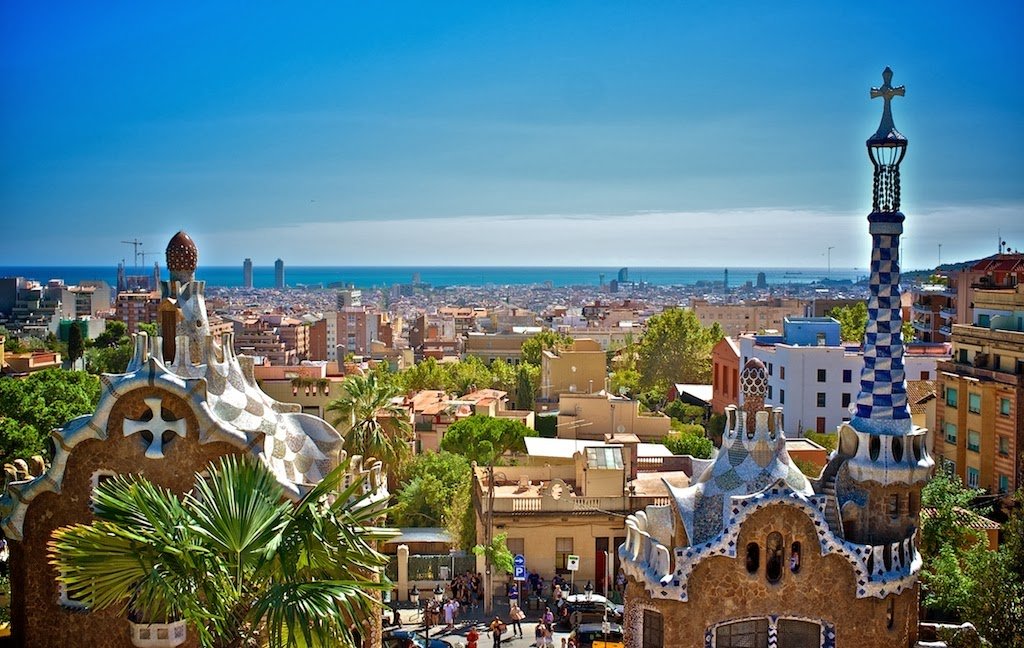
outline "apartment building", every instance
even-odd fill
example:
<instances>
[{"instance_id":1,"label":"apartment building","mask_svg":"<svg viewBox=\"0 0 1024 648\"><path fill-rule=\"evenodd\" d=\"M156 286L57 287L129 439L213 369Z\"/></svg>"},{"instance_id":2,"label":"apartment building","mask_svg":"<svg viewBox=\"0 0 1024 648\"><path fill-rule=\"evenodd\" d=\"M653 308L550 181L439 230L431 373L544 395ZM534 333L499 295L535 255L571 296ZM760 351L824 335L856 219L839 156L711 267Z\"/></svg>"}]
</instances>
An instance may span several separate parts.
<instances>
[{"instance_id":1,"label":"apartment building","mask_svg":"<svg viewBox=\"0 0 1024 648\"><path fill-rule=\"evenodd\" d=\"M851 420L850 406L855 400L860 387L860 373L864 363L863 352L859 345L841 342L839 322L832 318L797 318L784 319L782 335L740 335L739 340L741 365L751 358L759 358L766 366L769 380L766 403L783 409L783 423L791 436L798 436L808 429L823 433L836 429L842 422ZM907 344L904 359L907 381L934 379L938 362L950 359L949 344ZM720 402L724 397L719 387L718 393Z\"/></svg>"},{"instance_id":2,"label":"apartment building","mask_svg":"<svg viewBox=\"0 0 1024 648\"><path fill-rule=\"evenodd\" d=\"M802 316L804 312L804 304L800 300L778 298L767 300L733 303L714 303L702 298L692 298L690 307L703 326L708 327L717 322L727 336L737 336L742 333L782 329L785 318Z\"/></svg>"},{"instance_id":3,"label":"apartment building","mask_svg":"<svg viewBox=\"0 0 1024 648\"><path fill-rule=\"evenodd\" d=\"M915 333L915 339L924 342L950 342L951 327L956 317L956 294L948 285L936 284L926 284L912 287L909 292L912 300L911 311L911 320Z\"/></svg>"},{"instance_id":4,"label":"apartment building","mask_svg":"<svg viewBox=\"0 0 1024 648\"><path fill-rule=\"evenodd\" d=\"M639 401L606 393L601 390L593 393L561 393L558 401L557 434L558 438L577 439L602 439L606 435L632 434L645 442L660 442L670 431L670 418L660 413L640 412Z\"/></svg>"},{"instance_id":5,"label":"apartment building","mask_svg":"<svg viewBox=\"0 0 1024 648\"><path fill-rule=\"evenodd\" d=\"M125 323L129 335L139 332L138 326L141 323L157 323L160 300L160 293L156 291L140 291L138 292L119 292L115 301L115 319Z\"/></svg>"},{"instance_id":6,"label":"apartment building","mask_svg":"<svg viewBox=\"0 0 1024 648\"><path fill-rule=\"evenodd\" d=\"M1011 494L1020 487L1024 474L1024 419L1021 408L1024 404L1024 283L1011 288L993 289L977 287L973 292L973 322L969 324L954 324L952 331L953 356L949 361L940 363L938 376L937 427L934 443L935 453L947 462L947 468L960 476L968 486L983 488L991 492Z\"/></svg>"},{"instance_id":7,"label":"apartment building","mask_svg":"<svg viewBox=\"0 0 1024 648\"><path fill-rule=\"evenodd\" d=\"M540 400L548 402L556 400L561 393L589 392L604 389L607 375L607 357L605 352L597 342L588 338L576 338L570 348L558 350L546 350L541 353L541 393Z\"/></svg>"}]
</instances>

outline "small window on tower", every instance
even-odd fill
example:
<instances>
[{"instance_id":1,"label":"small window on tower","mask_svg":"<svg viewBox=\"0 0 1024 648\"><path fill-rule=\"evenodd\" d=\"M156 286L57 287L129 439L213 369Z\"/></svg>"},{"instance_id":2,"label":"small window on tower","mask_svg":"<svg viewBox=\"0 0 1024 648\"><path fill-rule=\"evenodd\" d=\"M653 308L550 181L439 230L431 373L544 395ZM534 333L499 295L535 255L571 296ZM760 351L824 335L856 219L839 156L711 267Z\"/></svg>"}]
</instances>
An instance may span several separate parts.
<instances>
[{"instance_id":1,"label":"small window on tower","mask_svg":"<svg viewBox=\"0 0 1024 648\"><path fill-rule=\"evenodd\" d=\"M755 573L759 570L760 554L759 544L755 543L748 543L746 550L746 568L749 573Z\"/></svg>"},{"instance_id":2,"label":"small window on tower","mask_svg":"<svg viewBox=\"0 0 1024 648\"><path fill-rule=\"evenodd\" d=\"M899 494L890 495L888 503L888 512L891 518L897 518L899 514Z\"/></svg>"},{"instance_id":3,"label":"small window on tower","mask_svg":"<svg viewBox=\"0 0 1024 648\"><path fill-rule=\"evenodd\" d=\"M769 582L774 583L778 582L782 575L784 556L783 538L781 534L777 532L773 532L767 537L766 548L766 577Z\"/></svg>"}]
</instances>

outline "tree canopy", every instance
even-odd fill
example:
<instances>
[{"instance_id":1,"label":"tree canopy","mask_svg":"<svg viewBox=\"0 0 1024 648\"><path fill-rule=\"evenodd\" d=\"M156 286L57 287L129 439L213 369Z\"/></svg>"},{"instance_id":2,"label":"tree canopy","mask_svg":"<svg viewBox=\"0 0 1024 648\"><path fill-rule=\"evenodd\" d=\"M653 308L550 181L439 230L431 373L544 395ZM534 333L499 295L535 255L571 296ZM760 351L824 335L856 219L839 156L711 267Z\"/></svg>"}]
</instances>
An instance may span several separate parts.
<instances>
[{"instance_id":1,"label":"tree canopy","mask_svg":"<svg viewBox=\"0 0 1024 648\"><path fill-rule=\"evenodd\" d=\"M441 443L441 449L461 455L481 465L497 464L504 453L511 451L525 451L524 437L536 436L536 432L517 420L509 418L502 418L474 415L456 422L448 428Z\"/></svg>"},{"instance_id":2,"label":"tree canopy","mask_svg":"<svg viewBox=\"0 0 1024 648\"><path fill-rule=\"evenodd\" d=\"M714 455L714 444L706 435L703 427L695 424L675 424L672 431L661 441L674 455L689 455L696 458L707 459Z\"/></svg>"},{"instance_id":3,"label":"tree canopy","mask_svg":"<svg viewBox=\"0 0 1024 648\"><path fill-rule=\"evenodd\" d=\"M521 361L539 366L541 363L541 355L544 350L553 350L572 345L573 343L573 338L565 334L549 330L543 330L523 342L521 350Z\"/></svg>"},{"instance_id":4,"label":"tree canopy","mask_svg":"<svg viewBox=\"0 0 1024 648\"><path fill-rule=\"evenodd\" d=\"M47 440L51 431L62 426L75 417L92 413L99 399L100 387L98 378L82 372L72 372L57 368L53 368L31 374L23 379L0 379L0 461L7 462L20 458L26 459L34 454L42 454L46 460L51 457Z\"/></svg>"},{"instance_id":5,"label":"tree canopy","mask_svg":"<svg viewBox=\"0 0 1024 648\"><path fill-rule=\"evenodd\" d=\"M393 400L399 393L396 386L383 380L376 373L372 372L366 376L348 376L342 384L342 395L328 404L326 411L335 414L332 424L343 429L345 451L351 456L358 454L379 459L391 470L398 470L411 453L409 442L413 439L407 411Z\"/></svg>"},{"instance_id":6,"label":"tree canopy","mask_svg":"<svg viewBox=\"0 0 1024 648\"><path fill-rule=\"evenodd\" d=\"M686 383L709 384L711 380L711 349L725 335L717 322L710 327L704 327L692 311L679 308L672 308L652 317L648 320L645 332L637 346L637 369L640 375L640 388L645 389L655 389L664 392L671 383Z\"/></svg>"},{"instance_id":7,"label":"tree canopy","mask_svg":"<svg viewBox=\"0 0 1024 648\"><path fill-rule=\"evenodd\" d=\"M867 302L861 301L849 306L835 307L827 313L827 316L832 317L839 321L841 329L840 333L842 341L863 343L868 320ZM911 322L904 321L901 331L904 342L908 342L914 339L914 330Z\"/></svg>"}]
</instances>

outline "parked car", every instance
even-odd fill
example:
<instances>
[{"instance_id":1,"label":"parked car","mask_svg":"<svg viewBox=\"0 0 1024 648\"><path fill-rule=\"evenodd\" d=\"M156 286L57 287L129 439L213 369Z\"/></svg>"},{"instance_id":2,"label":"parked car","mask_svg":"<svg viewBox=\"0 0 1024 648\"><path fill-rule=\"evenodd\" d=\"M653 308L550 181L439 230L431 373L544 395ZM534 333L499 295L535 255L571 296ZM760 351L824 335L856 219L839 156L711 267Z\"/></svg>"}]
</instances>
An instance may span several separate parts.
<instances>
[{"instance_id":1,"label":"parked car","mask_svg":"<svg viewBox=\"0 0 1024 648\"><path fill-rule=\"evenodd\" d=\"M603 621L620 622L622 617L616 606L608 601L605 597L597 594L578 594L565 597L563 605L567 606L567 611L563 613L561 609L555 611L558 626L563 629L572 629L582 624L593 623L599 624Z\"/></svg>"},{"instance_id":2,"label":"parked car","mask_svg":"<svg viewBox=\"0 0 1024 648\"><path fill-rule=\"evenodd\" d=\"M604 648L622 648L624 644L623 630L622 626L616 623L608 623L608 628L606 633L602 623L583 623L573 630L569 637L575 638L578 648L593 648L595 642L605 642Z\"/></svg>"},{"instance_id":3,"label":"parked car","mask_svg":"<svg viewBox=\"0 0 1024 648\"><path fill-rule=\"evenodd\" d=\"M455 648L452 644L446 640L433 638L429 638L429 646L424 638L422 631L416 632L405 630L395 629L393 630L385 630L382 643L382 648L406 648L411 645L417 648ZM441 631L439 627L435 632Z\"/></svg>"}]
</instances>

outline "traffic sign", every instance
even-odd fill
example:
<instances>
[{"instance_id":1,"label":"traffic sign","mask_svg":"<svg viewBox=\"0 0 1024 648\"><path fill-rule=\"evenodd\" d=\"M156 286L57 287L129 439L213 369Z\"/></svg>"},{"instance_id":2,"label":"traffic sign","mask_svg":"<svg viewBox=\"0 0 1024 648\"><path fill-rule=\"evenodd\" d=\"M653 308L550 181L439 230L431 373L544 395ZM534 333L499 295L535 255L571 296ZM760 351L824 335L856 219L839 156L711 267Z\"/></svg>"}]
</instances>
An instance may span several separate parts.
<instances>
[{"instance_id":1,"label":"traffic sign","mask_svg":"<svg viewBox=\"0 0 1024 648\"><path fill-rule=\"evenodd\" d=\"M567 555L567 561L566 568L571 571L578 571L579 567L580 557L577 555Z\"/></svg>"},{"instance_id":2,"label":"traffic sign","mask_svg":"<svg viewBox=\"0 0 1024 648\"><path fill-rule=\"evenodd\" d=\"M513 561L514 565L514 579L516 580L525 581L527 578L527 574L525 557L521 554L516 554Z\"/></svg>"}]
</instances>

